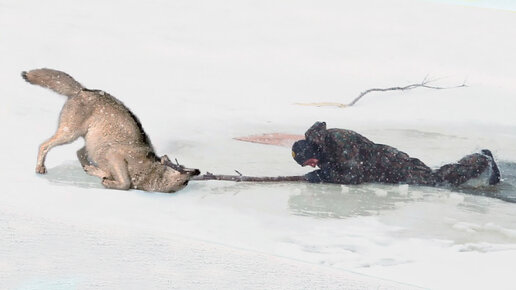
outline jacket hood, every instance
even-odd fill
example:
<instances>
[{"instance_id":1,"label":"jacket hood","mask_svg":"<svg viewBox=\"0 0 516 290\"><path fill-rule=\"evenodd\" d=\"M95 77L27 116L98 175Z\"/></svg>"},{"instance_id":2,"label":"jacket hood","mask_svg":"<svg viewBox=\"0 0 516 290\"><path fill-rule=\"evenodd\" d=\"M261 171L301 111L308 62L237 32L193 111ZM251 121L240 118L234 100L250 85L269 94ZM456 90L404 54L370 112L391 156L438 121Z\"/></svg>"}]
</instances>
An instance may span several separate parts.
<instances>
[{"instance_id":1,"label":"jacket hood","mask_svg":"<svg viewBox=\"0 0 516 290\"><path fill-rule=\"evenodd\" d=\"M306 140L310 142L314 143L320 146L324 144L326 136L328 134L325 122L316 122L306 131L305 136Z\"/></svg>"}]
</instances>

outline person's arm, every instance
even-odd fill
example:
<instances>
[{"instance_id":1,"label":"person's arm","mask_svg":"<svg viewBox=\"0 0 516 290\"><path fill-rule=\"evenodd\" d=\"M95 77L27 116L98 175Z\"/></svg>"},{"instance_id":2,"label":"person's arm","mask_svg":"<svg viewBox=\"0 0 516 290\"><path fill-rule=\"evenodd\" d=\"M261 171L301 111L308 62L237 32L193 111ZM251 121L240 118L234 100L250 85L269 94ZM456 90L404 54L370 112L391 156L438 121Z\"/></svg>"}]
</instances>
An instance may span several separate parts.
<instances>
[{"instance_id":1,"label":"person's arm","mask_svg":"<svg viewBox=\"0 0 516 290\"><path fill-rule=\"evenodd\" d=\"M316 170L305 174L305 178L308 182L313 183L324 183L322 170Z\"/></svg>"},{"instance_id":2,"label":"person's arm","mask_svg":"<svg viewBox=\"0 0 516 290\"><path fill-rule=\"evenodd\" d=\"M306 180L311 183L325 183L348 184L358 184L362 183L362 178L360 168L356 167L347 168L343 168L339 166L335 166L334 168L325 169L321 169L310 172L305 175Z\"/></svg>"},{"instance_id":3,"label":"person's arm","mask_svg":"<svg viewBox=\"0 0 516 290\"><path fill-rule=\"evenodd\" d=\"M340 129L335 129L325 130L325 123L316 123L306 132L307 140L315 141L321 147L324 152L324 158L327 162L322 165L320 170L313 171L305 175L307 181L314 183L323 183L321 182L344 184L357 184L362 183L363 177L363 167L360 154L361 148L366 148L370 145L374 144L366 138L359 134L353 131Z\"/></svg>"}]
</instances>

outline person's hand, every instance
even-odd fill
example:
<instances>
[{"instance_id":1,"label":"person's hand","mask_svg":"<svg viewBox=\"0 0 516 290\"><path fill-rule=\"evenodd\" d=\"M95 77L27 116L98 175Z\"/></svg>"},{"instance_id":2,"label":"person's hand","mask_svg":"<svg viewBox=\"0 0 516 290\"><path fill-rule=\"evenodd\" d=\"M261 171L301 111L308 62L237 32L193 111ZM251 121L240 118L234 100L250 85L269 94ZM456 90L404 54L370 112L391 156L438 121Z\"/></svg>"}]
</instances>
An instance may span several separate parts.
<instances>
[{"instance_id":1,"label":"person's hand","mask_svg":"<svg viewBox=\"0 0 516 290\"><path fill-rule=\"evenodd\" d=\"M313 183L322 183L323 181L322 175L322 171L320 170L316 170L311 172L310 172L305 175L305 178L308 182Z\"/></svg>"}]
</instances>

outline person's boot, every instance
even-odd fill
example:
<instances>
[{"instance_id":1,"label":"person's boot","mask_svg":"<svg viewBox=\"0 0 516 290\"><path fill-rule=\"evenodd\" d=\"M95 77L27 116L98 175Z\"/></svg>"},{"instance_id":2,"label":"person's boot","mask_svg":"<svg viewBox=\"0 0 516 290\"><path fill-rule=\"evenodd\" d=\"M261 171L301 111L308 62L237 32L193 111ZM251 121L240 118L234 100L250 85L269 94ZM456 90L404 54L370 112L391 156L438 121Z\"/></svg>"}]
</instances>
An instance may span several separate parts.
<instances>
[{"instance_id":1,"label":"person's boot","mask_svg":"<svg viewBox=\"0 0 516 290\"><path fill-rule=\"evenodd\" d=\"M488 157L491 171L490 174L489 179L488 181L489 185L494 185L500 182L501 176L500 171L498 167L490 150L486 149L482 149L484 150L481 150L481 153L487 157Z\"/></svg>"}]
</instances>

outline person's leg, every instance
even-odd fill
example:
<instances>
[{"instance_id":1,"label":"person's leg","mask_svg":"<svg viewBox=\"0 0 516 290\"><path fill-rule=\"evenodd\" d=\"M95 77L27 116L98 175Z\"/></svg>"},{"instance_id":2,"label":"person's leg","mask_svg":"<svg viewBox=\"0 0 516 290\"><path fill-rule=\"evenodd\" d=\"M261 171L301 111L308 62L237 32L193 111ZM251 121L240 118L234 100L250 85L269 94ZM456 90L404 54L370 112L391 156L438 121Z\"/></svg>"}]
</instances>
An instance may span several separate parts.
<instances>
[{"instance_id":1,"label":"person's leg","mask_svg":"<svg viewBox=\"0 0 516 290\"><path fill-rule=\"evenodd\" d=\"M405 164L403 171L406 171L405 175L406 183L411 184L433 186L435 186L437 182L434 174L431 168L424 164L423 162L416 158L410 158L409 162Z\"/></svg>"},{"instance_id":2,"label":"person's leg","mask_svg":"<svg viewBox=\"0 0 516 290\"><path fill-rule=\"evenodd\" d=\"M492 185L498 183L500 179L500 174L497 166L488 149L482 151L483 154L477 153L466 156L457 162L458 163L444 165L434 172L438 184L449 184L455 186L461 185L469 180L480 177L484 173L491 173L486 178L485 183Z\"/></svg>"},{"instance_id":3,"label":"person's leg","mask_svg":"<svg viewBox=\"0 0 516 290\"><path fill-rule=\"evenodd\" d=\"M494 185L500 182L501 178L501 173L498 167L490 150L486 149L485 149L481 151L482 154L487 156L490 160L489 159L491 170L491 174L489 180L489 185Z\"/></svg>"}]
</instances>

